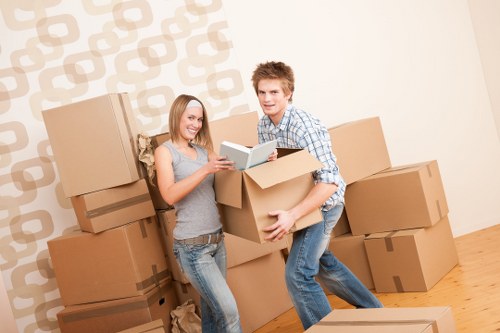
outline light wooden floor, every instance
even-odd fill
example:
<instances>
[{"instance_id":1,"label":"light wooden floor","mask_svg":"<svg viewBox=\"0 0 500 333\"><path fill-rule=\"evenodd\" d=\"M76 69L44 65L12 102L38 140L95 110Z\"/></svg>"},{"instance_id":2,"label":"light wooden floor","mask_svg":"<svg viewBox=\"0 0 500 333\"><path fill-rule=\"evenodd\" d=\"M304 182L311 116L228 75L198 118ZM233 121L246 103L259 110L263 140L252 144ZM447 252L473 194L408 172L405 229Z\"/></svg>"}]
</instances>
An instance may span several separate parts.
<instances>
[{"instance_id":1,"label":"light wooden floor","mask_svg":"<svg viewBox=\"0 0 500 333\"><path fill-rule=\"evenodd\" d=\"M431 306L451 306L459 333L479 333L500 332L500 224L495 226L456 238L455 241L459 258L459 264L453 269L428 292L394 293L375 293L385 307L408 307ZM255 333L287 333L304 332L294 308L288 311L259 329ZM333 308L352 308L352 306L332 295L328 297Z\"/></svg>"}]
</instances>

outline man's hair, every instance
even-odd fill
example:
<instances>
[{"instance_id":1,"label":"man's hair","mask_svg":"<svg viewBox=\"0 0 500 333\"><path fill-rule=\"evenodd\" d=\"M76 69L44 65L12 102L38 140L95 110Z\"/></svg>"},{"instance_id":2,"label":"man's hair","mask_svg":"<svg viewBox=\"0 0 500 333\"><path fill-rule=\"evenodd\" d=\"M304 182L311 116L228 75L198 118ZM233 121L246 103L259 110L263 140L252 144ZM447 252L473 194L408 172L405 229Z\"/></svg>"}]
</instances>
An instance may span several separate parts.
<instances>
[{"instance_id":1,"label":"man's hair","mask_svg":"<svg viewBox=\"0 0 500 333\"><path fill-rule=\"evenodd\" d=\"M202 126L198 133L193 141L193 143L197 144L209 150L213 150L213 145L211 137L209 128L207 112L204 105L199 99L195 97L190 95L182 94L177 97L173 102L170 109L169 116L169 131L173 142L174 142L180 139L179 126L181 117L185 110L188 104L191 100L195 100L199 102L202 107L203 111L203 115Z\"/></svg>"},{"instance_id":2,"label":"man's hair","mask_svg":"<svg viewBox=\"0 0 500 333\"><path fill-rule=\"evenodd\" d=\"M288 102L292 102L292 100L294 89L294 75L293 71L291 67L282 62L269 61L269 62L262 63L258 64L252 75L252 81L255 92L258 94L258 85L260 80L265 79L276 79L281 82L281 86L285 94L291 93L291 96Z\"/></svg>"}]
</instances>

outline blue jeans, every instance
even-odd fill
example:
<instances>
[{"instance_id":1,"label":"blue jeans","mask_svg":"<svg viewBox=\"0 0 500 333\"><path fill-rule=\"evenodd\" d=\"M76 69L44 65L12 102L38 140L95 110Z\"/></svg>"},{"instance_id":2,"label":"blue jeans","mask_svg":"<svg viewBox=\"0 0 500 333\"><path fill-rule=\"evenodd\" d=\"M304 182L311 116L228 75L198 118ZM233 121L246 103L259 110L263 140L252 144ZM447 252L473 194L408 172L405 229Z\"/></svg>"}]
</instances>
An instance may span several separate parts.
<instances>
[{"instance_id":1,"label":"blue jeans","mask_svg":"<svg viewBox=\"0 0 500 333\"><path fill-rule=\"evenodd\" d=\"M197 290L201 297L200 303L201 309L202 333L208 333L217 332L230 333L234 332L238 333L242 332L239 315L236 302L232 293L226 282L226 250L223 240L217 244L184 245L174 241L173 250L181 269L192 285Z\"/></svg>"},{"instance_id":2,"label":"blue jeans","mask_svg":"<svg viewBox=\"0 0 500 333\"><path fill-rule=\"evenodd\" d=\"M323 213L323 221L298 231L294 232L293 243L286 264L286 280L288 291L305 330L315 324L332 311L329 301L320 284L315 279L316 275L329 291L357 308L375 308L382 307L381 303L360 281L355 275L328 250L331 232L341 215L344 205L339 203L329 211Z\"/></svg>"}]
</instances>

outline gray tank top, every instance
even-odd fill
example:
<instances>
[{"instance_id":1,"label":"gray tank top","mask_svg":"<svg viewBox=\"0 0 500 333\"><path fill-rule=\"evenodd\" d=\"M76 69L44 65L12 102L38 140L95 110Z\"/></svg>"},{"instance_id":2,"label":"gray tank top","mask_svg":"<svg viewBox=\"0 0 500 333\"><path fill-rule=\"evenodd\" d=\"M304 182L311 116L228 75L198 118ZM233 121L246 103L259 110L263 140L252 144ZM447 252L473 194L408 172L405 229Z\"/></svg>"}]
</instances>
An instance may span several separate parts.
<instances>
[{"instance_id":1,"label":"gray tank top","mask_svg":"<svg viewBox=\"0 0 500 333\"><path fill-rule=\"evenodd\" d=\"M222 227L218 210L215 199L215 194L213 185L214 181L214 175L210 174L190 193L173 205L175 206L177 222L173 232L174 239L186 239L209 233L214 233ZM181 153L174 147L169 140L163 144L170 150L172 157L172 164L176 183L177 182L189 176L208 162L208 154L205 148L195 145L193 145L197 153L197 157L195 161Z\"/></svg>"}]
</instances>

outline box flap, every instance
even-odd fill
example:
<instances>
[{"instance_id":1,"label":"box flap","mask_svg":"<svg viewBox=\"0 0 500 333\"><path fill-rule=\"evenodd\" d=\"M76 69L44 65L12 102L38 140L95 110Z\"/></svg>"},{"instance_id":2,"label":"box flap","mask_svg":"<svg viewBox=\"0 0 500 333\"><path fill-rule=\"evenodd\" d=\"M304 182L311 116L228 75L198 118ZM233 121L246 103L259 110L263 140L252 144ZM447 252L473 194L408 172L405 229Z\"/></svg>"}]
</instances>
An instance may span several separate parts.
<instances>
[{"instance_id":1,"label":"box flap","mask_svg":"<svg viewBox=\"0 0 500 333\"><path fill-rule=\"evenodd\" d=\"M242 208L242 172L237 170L233 171L220 171L215 174L215 178L214 185L216 196L216 202L233 207Z\"/></svg>"},{"instance_id":2,"label":"box flap","mask_svg":"<svg viewBox=\"0 0 500 333\"><path fill-rule=\"evenodd\" d=\"M300 150L296 152L279 158L275 161L270 162L245 170L244 173L253 180L263 189L267 188L305 174L319 169L324 165L306 150Z\"/></svg>"}]
</instances>

